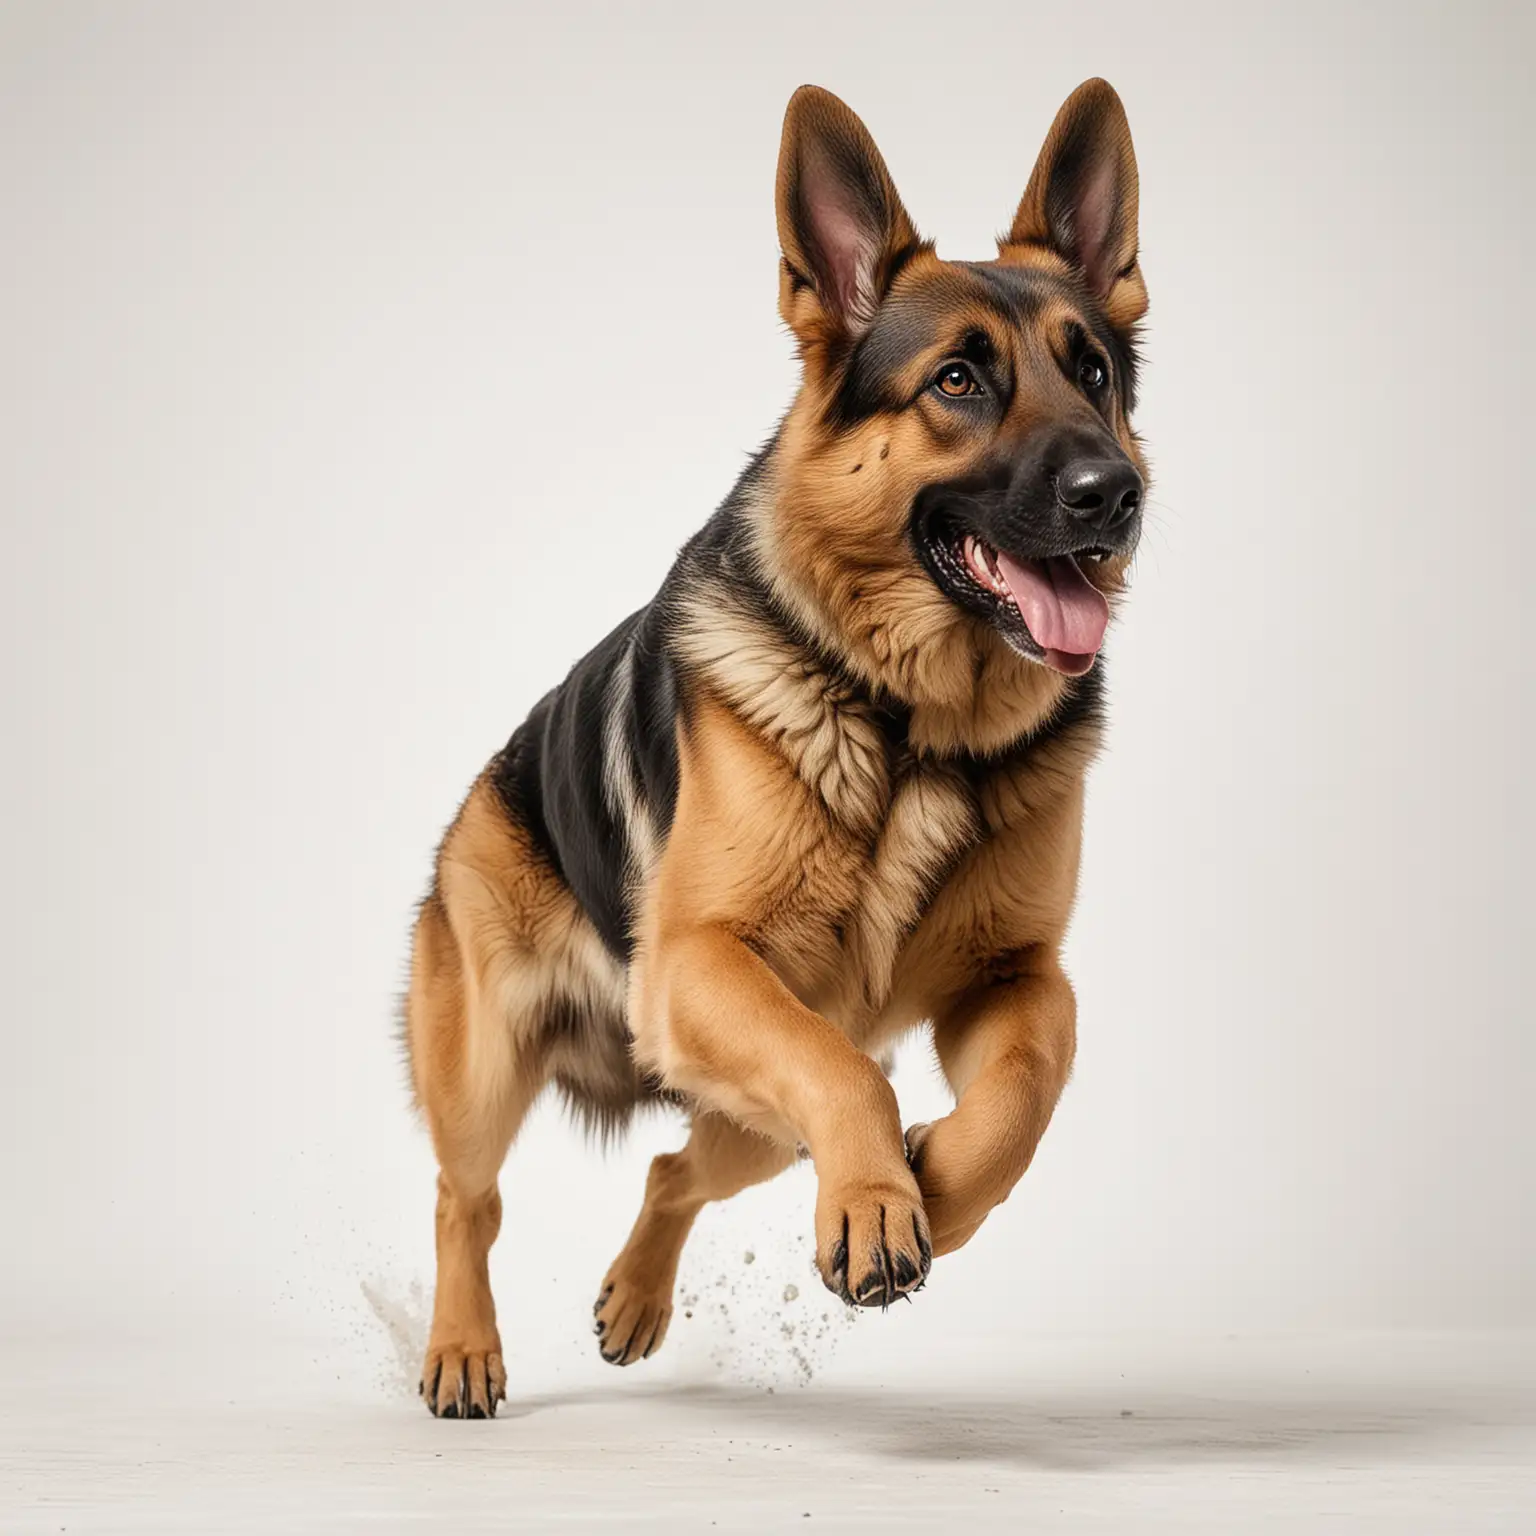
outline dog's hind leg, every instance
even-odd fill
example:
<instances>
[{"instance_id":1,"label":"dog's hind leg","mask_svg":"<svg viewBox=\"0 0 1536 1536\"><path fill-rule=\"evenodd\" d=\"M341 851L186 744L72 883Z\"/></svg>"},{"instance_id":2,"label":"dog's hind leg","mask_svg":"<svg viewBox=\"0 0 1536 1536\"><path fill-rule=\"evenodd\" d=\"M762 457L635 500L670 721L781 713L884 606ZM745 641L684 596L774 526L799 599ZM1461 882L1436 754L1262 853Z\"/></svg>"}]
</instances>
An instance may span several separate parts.
<instances>
[{"instance_id":1,"label":"dog's hind leg","mask_svg":"<svg viewBox=\"0 0 1536 1536\"><path fill-rule=\"evenodd\" d=\"M599 1347L605 1361L624 1366L653 1354L663 1343L673 1311L673 1292L679 1259L693 1223L705 1203L726 1199L750 1186L771 1179L795 1160L795 1149L745 1129L723 1115L696 1113L688 1141L680 1151L656 1156L649 1171L644 1203L626 1244L605 1277L594 1309Z\"/></svg>"},{"instance_id":2,"label":"dog's hind leg","mask_svg":"<svg viewBox=\"0 0 1536 1536\"><path fill-rule=\"evenodd\" d=\"M436 1212L437 1277L431 1333L422 1371L421 1394L435 1416L490 1417L505 1394L506 1377L487 1260L501 1222L498 1174L518 1127L547 1081L544 1053L539 1037L540 1009L552 955L558 955L562 920L569 929L570 899L530 854L526 837L511 822L484 783L473 790L441 850L434 887L417 918L407 1010L407 1034L415 1092L431 1134L440 1166Z\"/></svg>"}]
</instances>

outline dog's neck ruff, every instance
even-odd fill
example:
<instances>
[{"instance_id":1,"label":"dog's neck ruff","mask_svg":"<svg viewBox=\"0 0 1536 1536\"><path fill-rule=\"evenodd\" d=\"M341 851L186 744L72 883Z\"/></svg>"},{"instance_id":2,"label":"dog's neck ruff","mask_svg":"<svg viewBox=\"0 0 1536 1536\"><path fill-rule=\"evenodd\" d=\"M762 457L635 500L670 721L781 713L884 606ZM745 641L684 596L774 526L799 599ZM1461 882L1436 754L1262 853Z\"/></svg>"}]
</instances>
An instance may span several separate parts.
<instances>
[{"instance_id":1,"label":"dog's neck ruff","mask_svg":"<svg viewBox=\"0 0 1536 1536\"><path fill-rule=\"evenodd\" d=\"M832 605L787 559L779 533L782 489L770 451L754 477L750 492L738 505L750 570L732 573L748 580L758 599L753 605L781 631L783 640L808 655L812 664L851 696L860 696L874 709L900 718L910 745L919 753L948 758L994 756L1024 743L1072 708L1075 691L1098 695L1098 680L1074 683L1014 652L987 626L962 614L945 614L945 621L907 639L874 602L863 605L858 628L837 621Z\"/></svg>"}]
</instances>

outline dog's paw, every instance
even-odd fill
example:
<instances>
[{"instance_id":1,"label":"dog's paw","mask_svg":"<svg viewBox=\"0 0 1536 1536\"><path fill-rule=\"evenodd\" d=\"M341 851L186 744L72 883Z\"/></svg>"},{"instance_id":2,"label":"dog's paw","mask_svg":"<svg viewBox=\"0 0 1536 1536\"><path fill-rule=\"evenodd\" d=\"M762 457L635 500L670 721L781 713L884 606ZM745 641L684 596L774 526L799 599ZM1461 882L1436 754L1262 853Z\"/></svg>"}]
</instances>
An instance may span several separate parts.
<instances>
[{"instance_id":1,"label":"dog's paw","mask_svg":"<svg viewBox=\"0 0 1536 1536\"><path fill-rule=\"evenodd\" d=\"M930 1123L916 1123L905 1131L907 1162L919 1186L928 1219L934 1254L941 1256L959 1249L975 1235L994 1203L986 1169L957 1165L953 1156L954 1139L946 1135L951 1129L947 1118Z\"/></svg>"},{"instance_id":2,"label":"dog's paw","mask_svg":"<svg viewBox=\"0 0 1536 1536\"><path fill-rule=\"evenodd\" d=\"M929 1274L933 1250L921 1197L914 1181L909 1178L903 1183L824 1184L817 1196L817 1265L826 1286L850 1305L885 1307L920 1288Z\"/></svg>"},{"instance_id":3,"label":"dog's paw","mask_svg":"<svg viewBox=\"0 0 1536 1536\"><path fill-rule=\"evenodd\" d=\"M435 1417L447 1419L483 1419L495 1417L498 1403L506 1398L506 1374L498 1340L485 1347L433 1342L428 1348L419 1385L420 1396Z\"/></svg>"},{"instance_id":4,"label":"dog's paw","mask_svg":"<svg viewBox=\"0 0 1536 1536\"><path fill-rule=\"evenodd\" d=\"M649 1357L664 1341L673 1311L670 1285L664 1290L638 1283L610 1271L594 1305L594 1329L602 1358L611 1364L625 1366Z\"/></svg>"}]
</instances>

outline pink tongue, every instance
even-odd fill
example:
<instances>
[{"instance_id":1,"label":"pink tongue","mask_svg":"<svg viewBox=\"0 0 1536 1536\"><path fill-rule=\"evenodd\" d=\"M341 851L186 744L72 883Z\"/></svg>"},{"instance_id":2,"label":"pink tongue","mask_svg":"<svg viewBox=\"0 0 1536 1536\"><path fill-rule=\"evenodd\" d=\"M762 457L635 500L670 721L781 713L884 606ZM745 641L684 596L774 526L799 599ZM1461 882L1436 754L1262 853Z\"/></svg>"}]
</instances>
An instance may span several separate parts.
<instances>
[{"instance_id":1,"label":"pink tongue","mask_svg":"<svg viewBox=\"0 0 1536 1536\"><path fill-rule=\"evenodd\" d=\"M1073 558L1065 556L1021 564L999 550L997 562L1032 636L1042 648L1072 657L1091 658L1101 646L1109 616L1107 599L1088 582Z\"/></svg>"}]
</instances>

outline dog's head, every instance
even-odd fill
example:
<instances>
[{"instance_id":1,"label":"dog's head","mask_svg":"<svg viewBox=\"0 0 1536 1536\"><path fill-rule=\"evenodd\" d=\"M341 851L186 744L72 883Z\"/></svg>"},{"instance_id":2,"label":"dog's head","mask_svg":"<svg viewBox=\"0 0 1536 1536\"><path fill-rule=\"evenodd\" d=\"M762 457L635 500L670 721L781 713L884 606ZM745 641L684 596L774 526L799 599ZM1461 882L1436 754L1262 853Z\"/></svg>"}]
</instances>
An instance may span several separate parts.
<instances>
[{"instance_id":1,"label":"dog's head","mask_svg":"<svg viewBox=\"0 0 1536 1536\"><path fill-rule=\"evenodd\" d=\"M801 390L779 436L771 545L773 563L805 612L870 672L909 697L979 668L1002 643L1049 674L1079 675L1092 667L1142 526L1145 468L1129 419L1135 395L1135 327L1147 306L1137 247L1138 173L1123 105L1108 83L1093 79L1074 92L1057 115L997 258L983 262L944 261L918 236L867 129L839 99L818 88L801 88L787 109L777 180L781 313L798 340L804 372Z\"/></svg>"}]
</instances>

